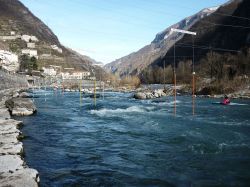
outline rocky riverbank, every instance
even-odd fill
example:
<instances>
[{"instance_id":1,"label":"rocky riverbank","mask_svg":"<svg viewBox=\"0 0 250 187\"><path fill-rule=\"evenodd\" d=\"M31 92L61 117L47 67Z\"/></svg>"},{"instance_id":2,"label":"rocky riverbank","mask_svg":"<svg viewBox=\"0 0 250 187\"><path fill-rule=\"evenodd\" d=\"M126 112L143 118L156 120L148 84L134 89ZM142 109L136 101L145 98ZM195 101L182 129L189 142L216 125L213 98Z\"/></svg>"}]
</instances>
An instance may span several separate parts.
<instances>
[{"instance_id":1,"label":"rocky riverbank","mask_svg":"<svg viewBox=\"0 0 250 187\"><path fill-rule=\"evenodd\" d=\"M151 91L151 90L140 91L135 93L134 96L135 99L150 99L159 98L165 96L169 96L173 94L173 90L170 88L168 89L159 89Z\"/></svg>"},{"instance_id":2,"label":"rocky riverbank","mask_svg":"<svg viewBox=\"0 0 250 187\"><path fill-rule=\"evenodd\" d=\"M12 90L5 90L0 92L0 154L0 186L9 186L18 187L22 186L29 187L38 187L39 179L38 172L34 169L29 168L26 164L23 159L23 144L19 141L23 137L21 132L19 128L22 124L22 122L11 119L10 110L13 115L29 115L33 114L36 110L32 101L26 98L19 98L19 92ZM17 98L12 99L13 96ZM7 103L8 109L6 106Z\"/></svg>"},{"instance_id":3,"label":"rocky riverbank","mask_svg":"<svg viewBox=\"0 0 250 187\"><path fill-rule=\"evenodd\" d=\"M174 87L170 86L164 89L157 89L153 90L147 89L140 89L136 90L134 96L132 96L136 99L143 99L141 100L148 99L153 99L162 97L167 96L173 96L174 92L173 88ZM248 88L245 88L236 92L230 93L227 94L228 97L232 99L250 99L250 87L246 87ZM185 85L181 85L176 87L178 97L180 95L192 95L192 93ZM223 98L225 94L206 94L198 92L196 93L196 97L207 98Z\"/></svg>"}]
</instances>

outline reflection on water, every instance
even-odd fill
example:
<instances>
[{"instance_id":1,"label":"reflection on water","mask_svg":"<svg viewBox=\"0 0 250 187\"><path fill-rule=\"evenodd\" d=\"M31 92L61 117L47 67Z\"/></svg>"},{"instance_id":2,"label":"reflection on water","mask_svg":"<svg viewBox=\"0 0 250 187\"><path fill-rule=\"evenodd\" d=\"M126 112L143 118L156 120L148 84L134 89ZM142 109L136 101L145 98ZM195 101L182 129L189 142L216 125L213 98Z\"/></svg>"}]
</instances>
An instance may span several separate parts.
<instances>
[{"instance_id":1,"label":"reflection on water","mask_svg":"<svg viewBox=\"0 0 250 187\"><path fill-rule=\"evenodd\" d=\"M39 170L41 179L41 186L217 186L247 186L250 182L250 109L250 102L246 100L236 100L232 102L246 104L238 106L224 106L211 104L216 100L206 99L197 99L196 116L192 116L191 97L178 97L177 108L177 116L173 117L173 103L172 98L166 98L148 101L140 101L131 98L131 94L117 93L105 93L105 100L99 99L95 108L91 98L83 98L81 106L79 102L79 93L59 93L37 91L35 101L39 112L34 116L22 118L25 124L22 130L28 137L24 141L25 154L28 165Z\"/></svg>"}]
</instances>

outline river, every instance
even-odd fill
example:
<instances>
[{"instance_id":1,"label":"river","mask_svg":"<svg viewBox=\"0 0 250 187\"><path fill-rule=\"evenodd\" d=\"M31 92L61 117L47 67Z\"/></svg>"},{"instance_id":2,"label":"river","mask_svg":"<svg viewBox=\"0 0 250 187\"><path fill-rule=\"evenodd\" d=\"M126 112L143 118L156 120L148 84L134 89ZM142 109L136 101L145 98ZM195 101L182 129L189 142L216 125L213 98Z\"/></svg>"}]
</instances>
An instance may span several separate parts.
<instances>
[{"instance_id":1,"label":"river","mask_svg":"<svg viewBox=\"0 0 250 187\"><path fill-rule=\"evenodd\" d=\"M80 104L79 99L79 93L64 93L49 91L35 91L35 101L38 111L34 116L18 118L24 121L22 132L27 136L24 140L25 160L29 166L39 171L41 180L41 187L62 186L164 186L246 186L250 184L250 100L234 100L235 105L226 106L211 104L219 100L211 99L196 99L196 115L192 116L192 102L189 96L177 96L177 112L175 117L173 113L173 101L172 97L155 100L134 100L131 93L116 93L109 92L105 93L105 98L99 98L95 107L92 98L83 98Z\"/></svg>"}]
</instances>

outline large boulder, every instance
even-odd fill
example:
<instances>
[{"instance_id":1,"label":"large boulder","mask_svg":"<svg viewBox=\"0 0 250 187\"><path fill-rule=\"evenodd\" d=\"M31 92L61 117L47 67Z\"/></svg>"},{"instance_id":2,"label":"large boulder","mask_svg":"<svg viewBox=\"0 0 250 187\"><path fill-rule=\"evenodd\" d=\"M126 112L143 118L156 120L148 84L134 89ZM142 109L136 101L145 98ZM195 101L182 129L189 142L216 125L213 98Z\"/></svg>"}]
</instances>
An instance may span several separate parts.
<instances>
[{"instance_id":1,"label":"large boulder","mask_svg":"<svg viewBox=\"0 0 250 187\"><path fill-rule=\"evenodd\" d=\"M14 98L7 100L5 103L6 107L8 108L11 113L11 115L21 116L25 116L32 115L37 110L34 104L31 99L25 98Z\"/></svg>"},{"instance_id":2,"label":"large boulder","mask_svg":"<svg viewBox=\"0 0 250 187\"><path fill-rule=\"evenodd\" d=\"M28 168L21 168L23 169L19 169L12 171L12 170L7 172L1 173L0 174L0 180L1 186L21 187L36 187L40 186L38 184L40 180L38 174L38 173L36 170Z\"/></svg>"},{"instance_id":3,"label":"large boulder","mask_svg":"<svg viewBox=\"0 0 250 187\"><path fill-rule=\"evenodd\" d=\"M147 99L153 99L154 97L153 93L151 92L146 92L145 94Z\"/></svg>"},{"instance_id":4,"label":"large boulder","mask_svg":"<svg viewBox=\"0 0 250 187\"><path fill-rule=\"evenodd\" d=\"M147 97L145 93L139 92L137 93L135 93L134 98L137 99L146 99Z\"/></svg>"},{"instance_id":5,"label":"large boulder","mask_svg":"<svg viewBox=\"0 0 250 187\"><path fill-rule=\"evenodd\" d=\"M14 92L16 93L13 93L12 97L14 98L19 97L19 93L18 92Z\"/></svg>"},{"instance_id":6,"label":"large boulder","mask_svg":"<svg viewBox=\"0 0 250 187\"><path fill-rule=\"evenodd\" d=\"M21 92L19 95L19 97L24 98L31 98L30 94L26 92Z\"/></svg>"}]
</instances>

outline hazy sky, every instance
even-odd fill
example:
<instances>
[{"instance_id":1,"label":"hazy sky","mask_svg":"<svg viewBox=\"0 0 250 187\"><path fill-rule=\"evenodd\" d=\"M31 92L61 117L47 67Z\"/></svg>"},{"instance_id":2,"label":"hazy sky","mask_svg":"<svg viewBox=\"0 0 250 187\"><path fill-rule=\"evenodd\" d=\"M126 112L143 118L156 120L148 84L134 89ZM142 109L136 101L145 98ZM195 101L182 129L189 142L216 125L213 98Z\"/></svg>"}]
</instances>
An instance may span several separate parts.
<instances>
[{"instance_id":1,"label":"hazy sky","mask_svg":"<svg viewBox=\"0 0 250 187\"><path fill-rule=\"evenodd\" d=\"M46 24L50 27L57 36L62 44L103 63L107 63L124 56L139 49L148 44L152 41L157 33L186 17L196 13L202 9L208 7L216 6L228 1L226 0L21 0L30 10Z\"/></svg>"}]
</instances>

